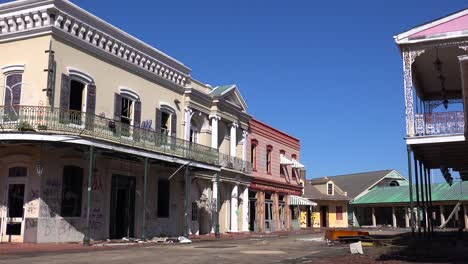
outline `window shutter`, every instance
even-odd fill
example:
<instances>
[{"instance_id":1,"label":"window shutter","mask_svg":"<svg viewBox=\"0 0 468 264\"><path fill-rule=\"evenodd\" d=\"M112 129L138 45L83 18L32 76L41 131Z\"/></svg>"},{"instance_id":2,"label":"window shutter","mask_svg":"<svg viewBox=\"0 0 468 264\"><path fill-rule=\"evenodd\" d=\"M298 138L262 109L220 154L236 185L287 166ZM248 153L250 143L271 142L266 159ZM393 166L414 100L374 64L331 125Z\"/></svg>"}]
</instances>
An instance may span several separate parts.
<instances>
[{"instance_id":1,"label":"window shutter","mask_svg":"<svg viewBox=\"0 0 468 264\"><path fill-rule=\"evenodd\" d=\"M161 110L158 108L156 108L155 119L155 131L159 133L161 132L161 118L162 120Z\"/></svg>"},{"instance_id":2,"label":"window shutter","mask_svg":"<svg viewBox=\"0 0 468 264\"><path fill-rule=\"evenodd\" d=\"M172 137L176 137L177 135L176 136L177 128L177 117L176 113L172 113L171 116L171 135Z\"/></svg>"},{"instance_id":3,"label":"window shutter","mask_svg":"<svg viewBox=\"0 0 468 264\"><path fill-rule=\"evenodd\" d=\"M140 127L141 121L141 101L135 101L134 106L134 115L133 119L134 121L133 123L135 127Z\"/></svg>"},{"instance_id":4,"label":"window shutter","mask_svg":"<svg viewBox=\"0 0 468 264\"><path fill-rule=\"evenodd\" d=\"M91 115L95 115L96 97L96 86L93 84L91 84L87 86L87 93L86 110L87 114Z\"/></svg>"},{"instance_id":5,"label":"window shutter","mask_svg":"<svg viewBox=\"0 0 468 264\"><path fill-rule=\"evenodd\" d=\"M69 110L70 102L70 79L68 75L64 74L62 74L61 83L60 102L60 109L63 110Z\"/></svg>"},{"instance_id":6,"label":"window shutter","mask_svg":"<svg viewBox=\"0 0 468 264\"><path fill-rule=\"evenodd\" d=\"M121 121L122 102L122 98L120 94L116 93L115 92L114 107L114 120L117 121Z\"/></svg>"},{"instance_id":7,"label":"window shutter","mask_svg":"<svg viewBox=\"0 0 468 264\"><path fill-rule=\"evenodd\" d=\"M94 128L95 113L96 99L96 86L93 84L89 84L87 87L86 111L85 120L85 125L88 130L93 130Z\"/></svg>"}]
</instances>

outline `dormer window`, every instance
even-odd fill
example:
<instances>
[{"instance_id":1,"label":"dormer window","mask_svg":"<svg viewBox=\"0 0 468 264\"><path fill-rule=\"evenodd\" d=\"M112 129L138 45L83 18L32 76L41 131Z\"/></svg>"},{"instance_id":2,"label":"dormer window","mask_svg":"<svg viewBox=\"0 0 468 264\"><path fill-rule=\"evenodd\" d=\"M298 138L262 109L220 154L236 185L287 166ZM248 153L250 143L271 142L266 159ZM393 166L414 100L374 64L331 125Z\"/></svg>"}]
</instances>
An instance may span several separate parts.
<instances>
[{"instance_id":1,"label":"dormer window","mask_svg":"<svg viewBox=\"0 0 468 264\"><path fill-rule=\"evenodd\" d=\"M327 185L327 195L334 195L334 184L332 182L328 182Z\"/></svg>"}]
</instances>

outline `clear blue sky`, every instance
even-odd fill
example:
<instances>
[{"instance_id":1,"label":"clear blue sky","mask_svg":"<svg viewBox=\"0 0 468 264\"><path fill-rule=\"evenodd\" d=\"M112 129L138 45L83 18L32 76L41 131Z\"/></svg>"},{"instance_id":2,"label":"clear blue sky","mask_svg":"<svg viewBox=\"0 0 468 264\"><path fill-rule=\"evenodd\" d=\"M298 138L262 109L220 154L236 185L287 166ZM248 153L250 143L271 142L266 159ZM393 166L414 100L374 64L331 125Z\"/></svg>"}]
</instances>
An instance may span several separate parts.
<instances>
[{"instance_id":1,"label":"clear blue sky","mask_svg":"<svg viewBox=\"0 0 468 264\"><path fill-rule=\"evenodd\" d=\"M237 84L249 107L247 111L258 119L301 139L301 160L307 167L308 178L314 177L393 168L406 175L407 171L404 137L404 117L402 67L401 57L393 40L394 35L415 26L465 8L462 1L425 0L421 1L334 1L278 1L274 0L198 1L159 1L73 0L78 5L179 60L191 68L193 77L214 86L233 83Z\"/></svg>"}]
</instances>

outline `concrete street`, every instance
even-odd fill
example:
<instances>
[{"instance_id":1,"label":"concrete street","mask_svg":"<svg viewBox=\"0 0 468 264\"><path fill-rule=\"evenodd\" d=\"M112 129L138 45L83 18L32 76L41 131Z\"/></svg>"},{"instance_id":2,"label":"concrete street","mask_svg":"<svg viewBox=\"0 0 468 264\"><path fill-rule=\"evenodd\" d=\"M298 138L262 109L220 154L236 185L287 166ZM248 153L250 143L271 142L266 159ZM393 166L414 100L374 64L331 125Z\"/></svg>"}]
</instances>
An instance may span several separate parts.
<instances>
[{"instance_id":1,"label":"concrete street","mask_svg":"<svg viewBox=\"0 0 468 264\"><path fill-rule=\"evenodd\" d=\"M187 245L182 244L130 246L124 247L120 246L114 247L87 248L77 251L62 251L42 253L5 253L0 256L0 263L14 264L19 263L33 263L37 264L48 263L110 263L114 264L123 263L175 263L179 264L186 263L254 263L258 264L265 263L335 263L339 258L341 263L354 262L359 257L361 263L372 263L366 257L350 255L348 245L329 246L323 241L318 240L323 237L323 233L315 234L251 238L239 240L232 240L197 242Z\"/></svg>"}]
</instances>

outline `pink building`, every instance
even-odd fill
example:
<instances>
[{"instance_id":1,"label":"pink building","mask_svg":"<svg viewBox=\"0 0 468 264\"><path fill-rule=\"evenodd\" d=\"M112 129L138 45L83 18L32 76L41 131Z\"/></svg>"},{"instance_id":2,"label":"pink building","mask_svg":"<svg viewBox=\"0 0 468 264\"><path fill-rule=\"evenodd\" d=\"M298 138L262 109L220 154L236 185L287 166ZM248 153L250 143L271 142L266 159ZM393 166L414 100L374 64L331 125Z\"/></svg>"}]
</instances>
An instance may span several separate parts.
<instances>
[{"instance_id":1,"label":"pink building","mask_svg":"<svg viewBox=\"0 0 468 264\"><path fill-rule=\"evenodd\" d=\"M299 162L300 150L300 144L299 140L266 124L254 119L249 122L250 132L248 136L248 145L247 154L253 166L253 178L250 186L249 197L249 227L251 231L273 231L286 230L292 228L298 228L298 213L297 206L292 206L292 204L298 205L294 201L302 200L298 196L302 194L303 185L303 181L305 174L304 166Z\"/></svg>"}]
</instances>

